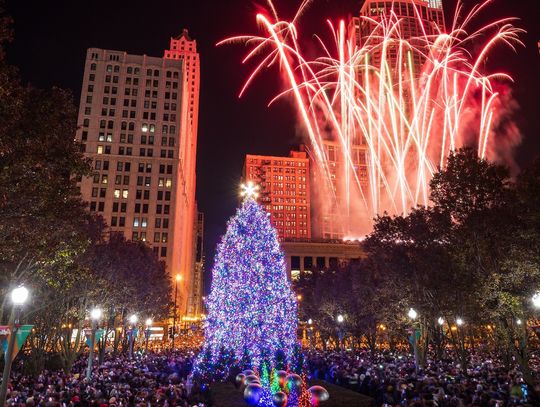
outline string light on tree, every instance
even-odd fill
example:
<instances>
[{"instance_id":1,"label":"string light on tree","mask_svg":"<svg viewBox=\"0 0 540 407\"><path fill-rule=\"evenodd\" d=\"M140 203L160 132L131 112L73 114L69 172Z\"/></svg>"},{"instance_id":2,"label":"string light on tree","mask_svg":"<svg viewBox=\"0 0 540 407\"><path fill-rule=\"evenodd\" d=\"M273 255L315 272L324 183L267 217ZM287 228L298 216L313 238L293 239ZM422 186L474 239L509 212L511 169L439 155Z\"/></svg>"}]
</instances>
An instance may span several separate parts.
<instances>
[{"instance_id":1,"label":"string light on tree","mask_svg":"<svg viewBox=\"0 0 540 407\"><path fill-rule=\"evenodd\" d=\"M298 349L297 336L297 300L287 276L284 257L279 244L277 232L272 226L267 213L254 199L257 195L257 186L252 183L242 185L242 195L245 199L235 215L229 220L226 233L218 246L215 263L213 268L211 293L206 302L208 313L205 334L205 344L196 364L195 374L201 376L209 376L205 371L212 370L211 377L226 375L228 368L223 362L229 358L233 360L242 360L245 367L260 370L264 362L272 366L278 353L287 365L293 362L295 349Z\"/></svg>"}]
</instances>

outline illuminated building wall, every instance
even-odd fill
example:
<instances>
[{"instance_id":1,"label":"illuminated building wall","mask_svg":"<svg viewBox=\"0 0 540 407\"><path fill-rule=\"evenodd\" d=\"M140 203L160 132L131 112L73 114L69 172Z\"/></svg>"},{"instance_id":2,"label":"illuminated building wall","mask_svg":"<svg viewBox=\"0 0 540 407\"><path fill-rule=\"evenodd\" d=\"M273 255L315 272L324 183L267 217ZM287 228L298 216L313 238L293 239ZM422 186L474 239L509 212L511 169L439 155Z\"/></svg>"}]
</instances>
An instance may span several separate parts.
<instances>
[{"instance_id":1,"label":"illuminated building wall","mask_svg":"<svg viewBox=\"0 0 540 407\"><path fill-rule=\"evenodd\" d=\"M194 251L195 193L195 165L197 138L198 72L198 60L188 68L184 59L162 58L129 54L125 52L92 48L87 51L79 111L77 139L83 143L85 155L93 160L94 175L81 180L80 187L83 198L89 202L90 210L103 216L111 233L121 233L128 239L145 241L151 246L158 257L164 261L171 276L183 275L182 285L179 289L180 312L185 312L194 271L195 255ZM196 52L193 40L189 54Z\"/></svg>"},{"instance_id":2,"label":"illuminated building wall","mask_svg":"<svg viewBox=\"0 0 540 407\"><path fill-rule=\"evenodd\" d=\"M337 239L358 238L357 231L365 229L364 225L372 223L362 204L368 195L368 153L367 146L359 129L351 145L352 167L344 162L346 155L340 150L344 144L334 139L335 135L328 135L327 140L323 141L326 158L331 176L332 187L322 186L313 192L313 200L318 216L313 216L313 237L328 239ZM444 16L441 0L416 0L384 1L366 0L360 11L360 17L352 17L349 21L348 33L351 43L361 48L368 42L374 48L370 56L370 64L376 66L381 65L381 50L377 48L377 35L376 22L380 20L379 16L393 11L401 22L400 27L402 38L410 39L413 37L434 36L444 29ZM425 58L419 53L413 53L411 57L415 76L420 74ZM389 65L396 74L397 46L395 50L390 49ZM316 166L312 164L313 172L312 178L320 179L324 178ZM416 16L417 11L423 19L421 25ZM329 200L331 194L335 195Z\"/></svg>"},{"instance_id":3,"label":"illuminated building wall","mask_svg":"<svg viewBox=\"0 0 540 407\"><path fill-rule=\"evenodd\" d=\"M389 15L392 11L401 22L400 27L401 37L408 40L415 37L431 36L436 35L441 31L444 31L445 24L442 4L442 0L406 0L386 1L366 0L363 5L360 11L360 16L368 17L371 21L357 17L352 17L349 23L349 34L352 41L360 47L364 45L368 39L373 33L377 34L376 23L381 20L377 17L384 14ZM425 59L419 52L412 55L415 75L419 75ZM375 49L371 56L371 63L375 65L380 65L381 59L381 54L380 50ZM396 59L390 58L389 63L392 68L396 68ZM397 45L396 49L390 51L390 57L397 58ZM369 43L374 44L372 36ZM417 19L420 14L422 23Z\"/></svg>"},{"instance_id":4,"label":"illuminated building wall","mask_svg":"<svg viewBox=\"0 0 540 407\"><path fill-rule=\"evenodd\" d=\"M311 239L310 200L309 164L306 152L302 151L291 151L288 157L246 155L243 173L244 182L252 182L259 186L259 202L271 216L271 222L277 230L280 239L289 238Z\"/></svg>"}]
</instances>

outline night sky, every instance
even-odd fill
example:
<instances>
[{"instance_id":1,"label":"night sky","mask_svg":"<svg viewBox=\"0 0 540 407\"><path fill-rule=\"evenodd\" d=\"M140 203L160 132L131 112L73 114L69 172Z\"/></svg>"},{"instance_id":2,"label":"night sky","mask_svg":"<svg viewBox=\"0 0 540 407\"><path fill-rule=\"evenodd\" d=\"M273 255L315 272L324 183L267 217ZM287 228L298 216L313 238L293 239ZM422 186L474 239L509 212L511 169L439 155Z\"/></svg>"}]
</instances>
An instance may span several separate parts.
<instances>
[{"instance_id":1,"label":"night sky","mask_svg":"<svg viewBox=\"0 0 540 407\"><path fill-rule=\"evenodd\" d=\"M197 174L197 196L199 207L206 215L206 234L207 272L211 268L213 252L220 235L224 233L226 221L233 213L238 203L237 192L245 153L285 155L300 139L293 110L286 99L267 108L268 101L282 88L276 71L267 72L258 79L241 100L237 96L242 84L250 71L250 66L241 66L241 59L247 49L241 45L214 46L218 41L232 35L258 32L254 14L263 8L265 1L237 0L167 0L145 1L107 0L78 1L70 0L7 0L6 7L15 20L14 41L8 48L8 57L11 63L19 67L24 80L38 87L58 86L72 90L78 105L86 48L96 47L161 57L170 37L179 35L183 28L188 28L192 37L197 40L201 61L201 82ZM540 39L540 2L536 0L494 0L488 11L483 14L484 23L507 15L521 18L520 26L529 32L522 37L527 47L518 49L518 54L501 50L488 62L494 67L509 73L515 78L514 94L520 108L515 117L524 139L516 154L517 164L524 166L540 153L540 110L537 100L540 93L540 61L537 44ZM301 36L306 43L313 44L312 33L327 34L326 18L335 20L358 12L363 0L316 0L301 21ZM274 0L283 18L290 18L300 0ZM456 0L444 0L448 18L453 13ZM465 7L469 8L477 1L465 0Z\"/></svg>"}]
</instances>

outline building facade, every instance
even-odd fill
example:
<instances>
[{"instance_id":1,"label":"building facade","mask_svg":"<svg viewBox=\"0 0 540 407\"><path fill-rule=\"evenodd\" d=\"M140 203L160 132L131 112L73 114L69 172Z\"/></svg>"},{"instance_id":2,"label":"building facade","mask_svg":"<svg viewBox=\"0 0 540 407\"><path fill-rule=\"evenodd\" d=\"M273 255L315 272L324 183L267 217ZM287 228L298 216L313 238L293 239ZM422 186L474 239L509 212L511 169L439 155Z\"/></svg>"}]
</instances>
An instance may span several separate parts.
<instances>
[{"instance_id":1,"label":"building facade","mask_svg":"<svg viewBox=\"0 0 540 407\"><path fill-rule=\"evenodd\" d=\"M292 281L294 281L303 273L315 270L335 270L344 266L351 261L363 259L366 255L359 242L347 242L340 240L308 239L287 239L281 243L285 256L287 271Z\"/></svg>"},{"instance_id":2,"label":"building facade","mask_svg":"<svg viewBox=\"0 0 540 407\"><path fill-rule=\"evenodd\" d=\"M171 276L182 275L180 312L185 312L195 264L194 236L195 210L195 165L197 138L199 65L197 57L189 69L184 58L162 58L129 54L121 51L91 48L87 51L78 120L79 127L76 137L83 145L85 155L93 160L94 175L82 179L79 185L83 199L89 202L90 210L103 216L108 225L110 233L121 233L128 239L145 241L150 245L159 259L164 261ZM191 41L185 56L196 53L196 43ZM180 37L187 43L187 33ZM171 49L177 39L171 39Z\"/></svg>"},{"instance_id":3,"label":"building facade","mask_svg":"<svg viewBox=\"0 0 540 407\"><path fill-rule=\"evenodd\" d=\"M423 42L422 38L435 36L444 30L445 24L442 0L398 0L388 1L366 0L361 7L360 16L351 18L349 22L349 36L353 44L359 47L369 44L373 50L370 54L370 64L374 66L380 66L382 50L376 46L382 41L382 30L377 26L383 15L390 16L392 12L399 22L399 34L401 38L411 41L416 46L421 47ZM386 50L388 64L392 70L396 71L398 55L398 45L390 45L390 50ZM414 75L418 76L421 72L425 57L420 52L414 52L411 56L414 68Z\"/></svg>"},{"instance_id":4,"label":"building facade","mask_svg":"<svg viewBox=\"0 0 540 407\"><path fill-rule=\"evenodd\" d=\"M349 19L348 32L350 43L358 49L365 47L368 51L367 56L370 66L381 72L388 67L394 78L400 71L404 75L410 74L400 68L400 59L410 61L414 77L421 75L425 59L424 53L415 51L404 57L399 48L401 43L397 39L405 39L411 42L417 50L421 50L423 45L444 30L444 14L441 0L365 0L358 15ZM330 134L327 139L323 141L325 158L329 166L323 171L330 176L329 185L324 185L316 191L313 197L313 206L318 209L318 216L313 216L313 236L317 238L330 239L358 238L366 232L366 225L370 225L372 215L366 210L366 206L362 204L370 187L368 171L369 151L361 130L357 129L355 134L347 148L351 161L343 151L343 145ZM384 16L393 16L391 21L398 22L399 30L394 31L396 41L388 41L383 48L384 31L379 24ZM329 177L313 164L313 178L322 180ZM364 72L359 70L358 82L363 83ZM386 61L381 61L384 53ZM406 91L404 97L408 100Z\"/></svg>"},{"instance_id":5,"label":"building facade","mask_svg":"<svg viewBox=\"0 0 540 407\"><path fill-rule=\"evenodd\" d=\"M259 186L259 202L270 215L272 224L276 228L281 239L292 238L311 238L311 233L309 163L306 152L302 151L291 151L288 157L246 155L243 173L244 182L252 182Z\"/></svg>"}]
</instances>

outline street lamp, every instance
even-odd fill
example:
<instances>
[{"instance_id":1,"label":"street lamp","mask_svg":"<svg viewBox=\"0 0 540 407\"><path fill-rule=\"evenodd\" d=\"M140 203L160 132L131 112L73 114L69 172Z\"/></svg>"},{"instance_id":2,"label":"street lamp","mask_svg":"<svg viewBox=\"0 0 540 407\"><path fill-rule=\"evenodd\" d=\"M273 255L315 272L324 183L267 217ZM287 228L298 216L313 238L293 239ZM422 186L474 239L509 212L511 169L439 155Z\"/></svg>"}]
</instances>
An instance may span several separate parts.
<instances>
[{"instance_id":1,"label":"street lamp","mask_svg":"<svg viewBox=\"0 0 540 407\"><path fill-rule=\"evenodd\" d=\"M9 320L9 329L10 333L7 350L5 354L5 361L2 378L3 378L0 389L0 405L4 406L7 394L7 390L11 372L12 358L19 321L20 313L22 307L28 298L30 292L23 285L12 290L11 295L11 300L13 304Z\"/></svg>"},{"instance_id":2,"label":"street lamp","mask_svg":"<svg viewBox=\"0 0 540 407\"><path fill-rule=\"evenodd\" d=\"M337 316L338 328L338 336L340 344L341 349L343 350L344 348L343 340L344 338L344 333L342 325L344 321L344 316L340 314Z\"/></svg>"},{"instance_id":3,"label":"street lamp","mask_svg":"<svg viewBox=\"0 0 540 407\"><path fill-rule=\"evenodd\" d=\"M456 320L456 324L459 326L465 325L464 324L464 320L462 318L458 317Z\"/></svg>"},{"instance_id":4,"label":"street lamp","mask_svg":"<svg viewBox=\"0 0 540 407\"><path fill-rule=\"evenodd\" d=\"M417 329L414 323L418 316L418 314L416 310L412 308L410 308L408 312L408 317L412 320L413 324L412 331L412 343L414 355L415 364L415 368L416 372L418 372L419 358L418 351L417 338L417 334L416 336Z\"/></svg>"},{"instance_id":5,"label":"street lamp","mask_svg":"<svg viewBox=\"0 0 540 407\"><path fill-rule=\"evenodd\" d=\"M136 314L132 314L129 318L129 321L131 325L129 340L129 359L133 359L134 338L135 336L136 325L138 321L138 317Z\"/></svg>"},{"instance_id":6,"label":"street lamp","mask_svg":"<svg viewBox=\"0 0 540 407\"><path fill-rule=\"evenodd\" d=\"M444 319L441 317L439 317L437 321L440 326L444 325Z\"/></svg>"},{"instance_id":7,"label":"street lamp","mask_svg":"<svg viewBox=\"0 0 540 407\"><path fill-rule=\"evenodd\" d=\"M540 292L536 292L532 297L532 302L534 307L536 308L540 308Z\"/></svg>"},{"instance_id":8,"label":"street lamp","mask_svg":"<svg viewBox=\"0 0 540 407\"><path fill-rule=\"evenodd\" d=\"M175 285L174 306L173 322L172 333L171 350L175 349L174 348L175 342L176 327L177 309L177 299L178 285L182 280L182 276L179 274L177 274L175 279L176 281Z\"/></svg>"},{"instance_id":9,"label":"street lamp","mask_svg":"<svg viewBox=\"0 0 540 407\"><path fill-rule=\"evenodd\" d=\"M91 323L91 328L90 345L88 361L87 366L86 378L89 379L91 378L93 359L94 350L95 342L95 337L97 326L99 320L102 316L102 310L98 308L93 308L90 313Z\"/></svg>"},{"instance_id":10,"label":"street lamp","mask_svg":"<svg viewBox=\"0 0 540 407\"><path fill-rule=\"evenodd\" d=\"M150 329L152 325L153 322L151 318L147 318L145 322L146 327L145 334L146 338L145 349L145 354L147 353L148 349L148 344L151 331Z\"/></svg>"}]
</instances>

